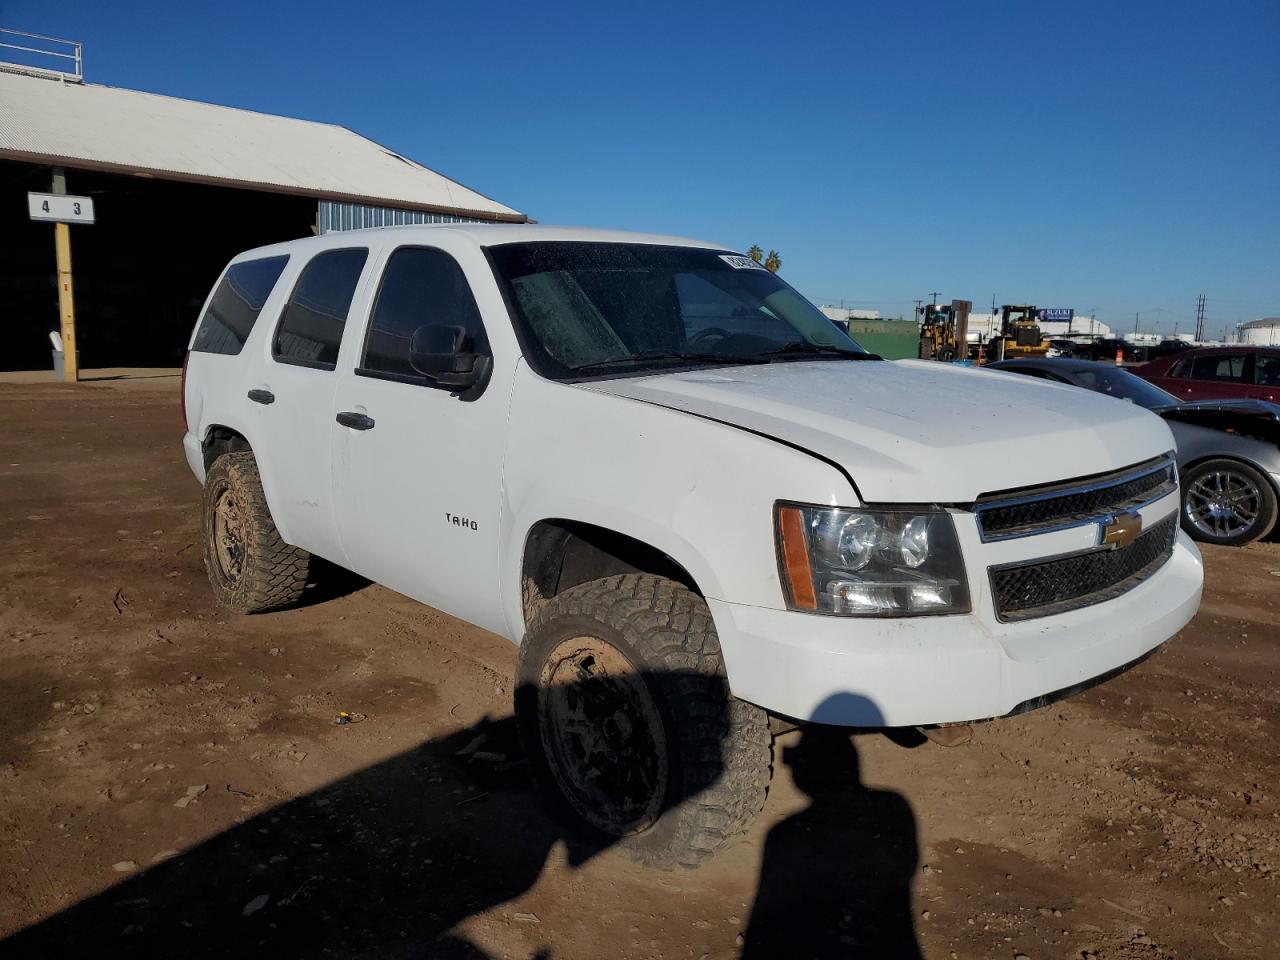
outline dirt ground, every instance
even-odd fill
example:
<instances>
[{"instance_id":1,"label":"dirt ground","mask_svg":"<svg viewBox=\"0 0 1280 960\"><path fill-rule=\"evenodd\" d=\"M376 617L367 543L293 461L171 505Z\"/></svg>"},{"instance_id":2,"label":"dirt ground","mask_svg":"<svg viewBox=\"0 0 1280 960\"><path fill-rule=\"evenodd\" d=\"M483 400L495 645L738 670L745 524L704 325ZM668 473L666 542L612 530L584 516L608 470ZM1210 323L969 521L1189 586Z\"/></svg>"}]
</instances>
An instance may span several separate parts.
<instances>
[{"instance_id":1,"label":"dirt ground","mask_svg":"<svg viewBox=\"0 0 1280 960\"><path fill-rule=\"evenodd\" d=\"M0 384L0 956L48 956L114 948L139 956L228 955L414 957L698 958L810 956L1139 960L1276 957L1280 936L1276 875L1280 834L1280 543L1205 551L1208 580L1202 613L1157 656L1107 685L1033 714L976 727L972 743L947 749L906 734L790 732L775 744L775 781L752 836L697 872L653 873L616 850L581 850L548 822L531 796L510 729L512 646L379 587L336 576L299 609L243 619L214 610L197 540L198 488L182 460L176 377L115 384Z\"/></svg>"}]
</instances>

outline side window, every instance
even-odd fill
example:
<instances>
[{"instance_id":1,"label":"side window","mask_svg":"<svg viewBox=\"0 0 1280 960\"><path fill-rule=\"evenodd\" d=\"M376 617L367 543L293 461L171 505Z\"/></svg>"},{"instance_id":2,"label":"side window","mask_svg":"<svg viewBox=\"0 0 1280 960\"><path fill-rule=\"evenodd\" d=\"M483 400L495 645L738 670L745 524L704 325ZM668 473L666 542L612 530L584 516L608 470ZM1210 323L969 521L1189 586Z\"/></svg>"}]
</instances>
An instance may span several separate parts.
<instances>
[{"instance_id":1,"label":"side window","mask_svg":"<svg viewBox=\"0 0 1280 960\"><path fill-rule=\"evenodd\" d=\"M275 286L288 260L287 255L237 263L231 266L220 281L201 320L191 347L193 351L230 355L238 355L252 330L266 300Z\"/></svg>"},{"instance_id":2,"label":"side window","mask_svg":"<svg viewBox=\"0 0 1280 960\"><path fill-rule=\"evenodd\" d=\"M1171 377L1189 377L1192 369L1194 358L1187 357L1180 360L1171 368L1168 375Z\"/></svg>"},{"instance_id":3,"label":"side window","mask_svg":"<svg viewBox=\"0 0 1280 960\"><path fill-rule=\"evenodd\" d=\"M421 247L401 247L391 255L384 273L370 322L358 371L364 374L423 379L409 364L409 341L414 331L427 323L463 326L474 353L489 354L489 346L476 302L464 273L452 256L437 249Z\"/></svg>"},{"instance_id":4,"label":"side window","mask_svg":"<svg viewBox=\"0 0 1280 960\"><path fill-rule=\"evenodd\" d=\"M1254 382L1259 385L1266 386L1280 386L1280 354L1269 354L1257 353L1254 358Z\"/></svg>"},{"instance_id":5,"label":"side window","mask_svg":"<svg viewBox=\"0 0 1280 960\"><path fill-rule=\"evenodd\" d=\"M349 308L368 253L366 248L325 251L316 255L305 267L281 316L272 346L273 355L278 361L329 370L334 369Z\"/></svg>"},{"instance_id":6,"label":"side window","mask_svg":"<svg viewBox=\"0 0 1280 960\"><path fill-rule=\"evenodd\" d=\"M1194 358L1191 373L1192 379L1205 380L1242 382L1246 357L1243 353L1233 355L1208 355Z\"/></svg>"}]
</instances>

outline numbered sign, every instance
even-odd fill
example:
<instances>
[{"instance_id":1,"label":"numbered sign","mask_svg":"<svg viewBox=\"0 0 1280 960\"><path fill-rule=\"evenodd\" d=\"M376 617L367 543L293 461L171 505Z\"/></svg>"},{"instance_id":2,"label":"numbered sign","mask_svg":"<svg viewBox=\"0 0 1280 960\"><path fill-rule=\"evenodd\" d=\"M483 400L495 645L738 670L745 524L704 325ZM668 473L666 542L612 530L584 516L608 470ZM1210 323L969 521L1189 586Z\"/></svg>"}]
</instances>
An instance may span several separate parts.
<instances>
[{"instance_id":1,"label":"numbered sign","mask_svg":"<svg viewBox=\"0 0 1280 960\"><path fill-rule=\"evenodd\" d=\"M28 201L30 219L37 221L91 224L95 222L93 199L89 197L29 192Z\"/></svg>"}]
</instances>

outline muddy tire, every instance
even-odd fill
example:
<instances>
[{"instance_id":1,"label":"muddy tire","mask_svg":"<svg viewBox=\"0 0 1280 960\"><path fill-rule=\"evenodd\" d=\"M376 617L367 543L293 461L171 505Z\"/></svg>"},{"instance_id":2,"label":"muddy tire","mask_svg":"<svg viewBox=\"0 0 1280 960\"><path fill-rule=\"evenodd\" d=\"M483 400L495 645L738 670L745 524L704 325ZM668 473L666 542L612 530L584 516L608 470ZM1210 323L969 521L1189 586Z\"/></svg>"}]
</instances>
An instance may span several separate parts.
<instances>
[{"instance_id":1,"label":"muddy tire","mask_svg":"<svg viewBox=\"0 0 1280 960\"><path fill-rule=\"evenodd\" d=\"M1182 525L1189 535L1202 542L1224 545L1242 545L1268 536L1277 523L1277 498L1274 489L1264 475L1250 465L1238 460L1220 458L1197 463L1181 477L1182 497Z\"/></svg>"},{"instance_id":2,"label":"muddy tire","mask_svg":"<svg viewBox=\"0 0 1280 960\"><path fill-rule=\"evenodd\" d=\"M658 576L635 574L595 580L570 589L550 600L534 614L520 651L517 669L516 715L522 741L536 785L557 817L582 835L604 845L620 844L643 863L664 868L695 866L745 832L764 804L771 773L771 738L766 712L731 695L715 630L705 601L682 585Z\"/></svg>"},{"instance_id":3,"label":"muddy tire","mask_svg":"<svg viewBox=\"0 0 1280 960\"><path fill-rule=\"evenodd\" d=\"M247 614L268 611L293 604L301 597L307 583L311 557L308 553L281 540L265 499L254 454L236 451L219 457L207 472L202 505L202 527L204 560L217 604L232 612Z\"/></svg>"}]
</instances>

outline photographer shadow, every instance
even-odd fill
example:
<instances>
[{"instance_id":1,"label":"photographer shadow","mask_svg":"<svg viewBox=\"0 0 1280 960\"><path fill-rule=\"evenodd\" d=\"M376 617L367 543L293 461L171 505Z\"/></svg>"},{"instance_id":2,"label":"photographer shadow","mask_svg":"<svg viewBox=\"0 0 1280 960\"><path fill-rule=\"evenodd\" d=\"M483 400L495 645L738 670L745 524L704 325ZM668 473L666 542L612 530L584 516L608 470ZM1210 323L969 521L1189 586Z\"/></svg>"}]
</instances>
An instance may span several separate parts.
<instances>
[{"instance_id":1,"label":"photographer shadow","mask_svg":"<svg viewBox=\"0 0 1280 960\"><path fill-rule=\"evenodd\" d=\"M878 960L920 960L922 953L915 933L910 886L919 861L916 822L908 801L896 792L869 788L861 780L860 761L850 728L814 724L803 728L797 745L783 749L780 761L790 767L794 785L811 800L808 806L770 829L765 843L757 896L745 935L742 957L748 960L783 957L810 960L817 958L874 958ZM867 714L868 725L880 716L870 702L847 693L835 698ZM828 701L817 713L820 717L839 704Z\"/></svg>"}]
</instances>

